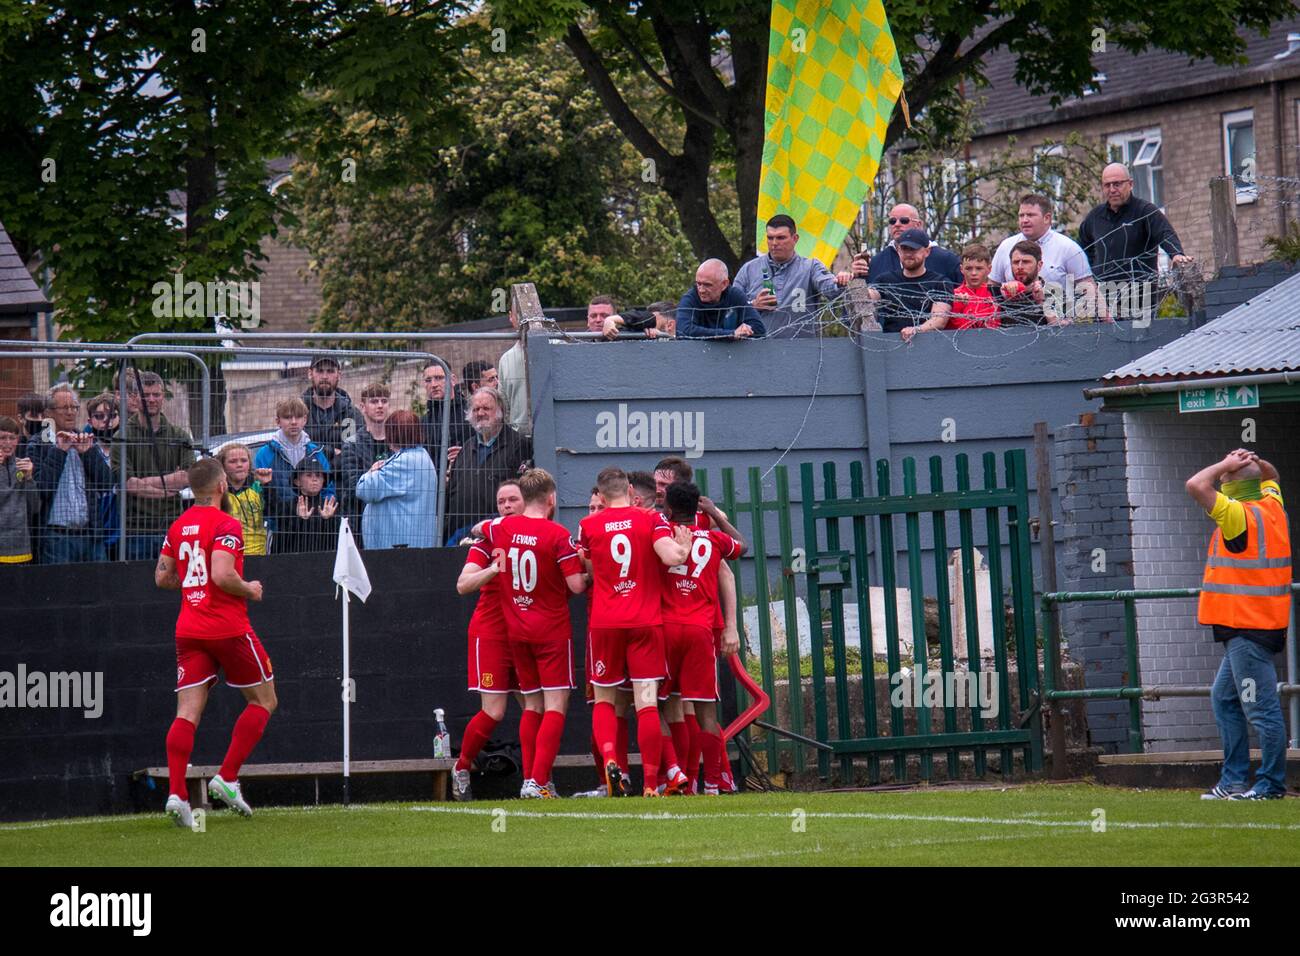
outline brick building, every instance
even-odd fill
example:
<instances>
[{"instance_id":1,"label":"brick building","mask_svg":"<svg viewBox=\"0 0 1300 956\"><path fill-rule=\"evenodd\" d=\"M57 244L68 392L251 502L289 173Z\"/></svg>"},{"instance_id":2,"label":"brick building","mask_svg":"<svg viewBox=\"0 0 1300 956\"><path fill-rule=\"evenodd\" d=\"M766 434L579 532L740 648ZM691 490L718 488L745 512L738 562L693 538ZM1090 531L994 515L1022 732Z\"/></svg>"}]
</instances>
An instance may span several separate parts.
<instances>
[{"instance_id":1,"label":"brick building","mask_svg":"<svg viewBox=\"0 0 1300 956\"><path fill-rule=\"evenodd\" d=\"M35 341L42 338L38 316L52 311L52 306L35 282L12 243L8 234L0 222L0 339ZM17 400L22 394L47 385L44 374L37 380L39 365L31 360L15 359L0 359L0 415L16 415Z\"/></svg>"}]
</instances>

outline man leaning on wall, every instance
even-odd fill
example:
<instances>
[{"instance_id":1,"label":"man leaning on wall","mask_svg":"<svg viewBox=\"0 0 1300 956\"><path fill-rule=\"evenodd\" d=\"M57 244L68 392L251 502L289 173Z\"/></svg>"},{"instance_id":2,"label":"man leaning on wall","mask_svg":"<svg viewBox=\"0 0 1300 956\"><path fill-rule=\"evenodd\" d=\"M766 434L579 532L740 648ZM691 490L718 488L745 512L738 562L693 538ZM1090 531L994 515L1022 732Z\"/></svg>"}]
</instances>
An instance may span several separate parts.
<instances>
[{"instance_id":1,"label":"man leaning on wall","mask_svg":"<svg viewBox=\"0 0 1300 956\"><path fill-rule=\"evenodd\" d=\"M1240 448L1187 479L1188 493L1218 525L1209 544L1198 609L1198 622L1212 627L1215 641L1224 644L1224 657L1210 693L1214 714L1223 741L1224 757L1220 780L1202 799L1280 799L1285 793L1286 735L1273 657L1284 648L1291 609L1291 551L1288 524L1275 467L1252 452ZM1252 787L1246 785L1250 758L1248 728L1254 727L1260 741L1261 761Z\"/></svg>"}]
</instances>

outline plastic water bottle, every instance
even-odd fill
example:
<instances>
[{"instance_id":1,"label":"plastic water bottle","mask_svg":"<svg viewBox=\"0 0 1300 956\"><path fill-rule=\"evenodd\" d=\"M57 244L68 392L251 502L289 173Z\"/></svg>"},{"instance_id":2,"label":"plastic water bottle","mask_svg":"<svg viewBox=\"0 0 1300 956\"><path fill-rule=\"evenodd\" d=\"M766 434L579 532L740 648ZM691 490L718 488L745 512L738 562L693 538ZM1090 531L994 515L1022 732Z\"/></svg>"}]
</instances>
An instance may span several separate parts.
<instances>
[{"instance_id":1,"label":"plastic water bottle","mask_svg":"<svg viewBox=\"0 0 1300 956\"><path fill-rule=\"evenodd\" d=\"M434 758L451 758L451 748L450 735L444 723L444 710L436 707L434 713L437 729L434 739Z\"/></svg>"}]
</instances>

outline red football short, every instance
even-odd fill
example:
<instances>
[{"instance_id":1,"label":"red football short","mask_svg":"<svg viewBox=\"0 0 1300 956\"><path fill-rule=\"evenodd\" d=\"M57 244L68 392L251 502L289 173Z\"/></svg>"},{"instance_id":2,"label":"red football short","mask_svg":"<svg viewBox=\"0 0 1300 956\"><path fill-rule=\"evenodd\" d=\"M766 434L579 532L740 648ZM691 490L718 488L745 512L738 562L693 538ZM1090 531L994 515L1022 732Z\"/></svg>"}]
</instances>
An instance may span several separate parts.
<instances>
[{"instance_id":1,"label":"red football short","mask_svg":"<svg viewBox=\"0 0 1300 956\"><path fill-rule=\"evenodd\" d=\"M519 690L518 683L508 640L502 638L478 637L470 633L468 647L468 691L483 693L508 693Z\"/></svg>"},{"instance_id":2,"label":"red football short","mask_svg":"<svg viewBox=\"0 0 1300 956\"><path fill-rule=\"evenodd\" d=\"M599 686L612 687L621 685L625 679L636 681L663 680L667 675L662 631L659 625L639 628L595 628L591 630L591 660L589 672L592 682Z\"/></svg>"},{"instance_id":3,"label":"red football short","mask_svg":"<svg viewBox=\"0 0 1300 956\"><path fill-rule=\"evenodd\" d=\"M536 642L510 641L509 646L520 690L526 694L546 690L570 690L575 687L572 660L572 642L568 638L554 641Z\"/></svg>"},{"instance_id":4,"label":"red football short","mask_svg":"<svg viewBox=\"0 0 1300 956\"><path fill-rule=\"evenodd\" d=\"M228 686L239 688L254 686L272 680L274 676L270 659L256 634L251 632L241 636L221 639L176 638L177 660L177 690L198 686L217 679L218 670L224 672Z\"/></svg>"},{"instance_id":5,"label":"red football short","mask_svg":"<svg viewBox=\"0 0 1300 956\"><path fill-rule=\"evenodd\" d=\"M663 627L666 653L672 682L672 693L679 693L684 701L716 701L719 696L717 673L717 659L714 642L714 637L709 628L679 623L665 623Z\"/></svg>"},{"instance_id":6,"label":"red football short","mask_svg":"<svg viewBox=\"0 0 1300 956\"><path fill-rule=\"evenodd\" d=\"M591 638L590 630L588 630L586 638L586 651L584 661L584 669L585 673L584 688L585 700L588 705L594 705L595 701L595 693L594 686L592 682L592 674L593 664Z\"/></svg>"}]
</instances>

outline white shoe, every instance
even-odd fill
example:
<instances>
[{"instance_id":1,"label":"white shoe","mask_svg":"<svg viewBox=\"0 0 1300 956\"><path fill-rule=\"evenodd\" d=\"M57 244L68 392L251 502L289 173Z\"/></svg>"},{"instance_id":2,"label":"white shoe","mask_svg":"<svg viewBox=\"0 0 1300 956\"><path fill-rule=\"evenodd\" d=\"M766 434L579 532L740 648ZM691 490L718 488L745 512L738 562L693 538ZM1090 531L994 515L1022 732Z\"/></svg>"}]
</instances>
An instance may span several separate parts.
<instances>
[{"instance_id":1,"label":"white shoe","mask_svg":"<svg viewBox=\"0 0 1300 956\"><path fill-rule=\"evenodd\" d=\"M609 796L607 787L601 787L593 790L577 792L573 794L573 798L600 798Z\"/></svg>"},{"instance_id":2,"label":"white shoe","mask_svg":"<svg viewBox=\"0 0 1300 956\"><path fill-rule=\"evenodd\" d=\"M193 830L193 814L189 803L172 793L168 798L165 807L165 811L172 819L177 827Z\"/></svg>"},{"instance_id":3,"label":"white shoe","mask_svg":"<svg viewBox=\"0 0 1300 956\"><path fill-rule=\"evenodd\" d=\"M216 775L209 782L208 789L209 797L215 801L220 801L239 814L246 817L251 817L253 813L252 809L242 796L239 782L227 783L220 775Z\"/></svg>"},{"instance_id":4,"label":"white shoe","mask_svg":"<svg viewBox=\"0 0 1300 956\"><path fill-rule=\"evenodd\" d=\"M520 799L539 799L543 798L542 788L532 778L524 781L520 794Z\"/></svg>"},{"instance_id":5,"label":"white shoe","mask_svg":"<svg viewBox=\"0 0 1300 956\"><path fill-rule=\"evenodd\" d=\"M453 799L457 801L467 801L472 799L470 780L470 772L466 770L458 770L453 767L451 771L451 788Z\"/></svg>"}]
</instances>

